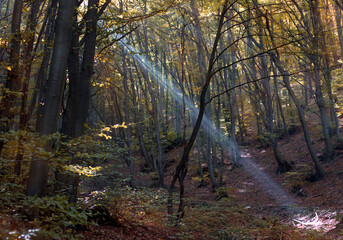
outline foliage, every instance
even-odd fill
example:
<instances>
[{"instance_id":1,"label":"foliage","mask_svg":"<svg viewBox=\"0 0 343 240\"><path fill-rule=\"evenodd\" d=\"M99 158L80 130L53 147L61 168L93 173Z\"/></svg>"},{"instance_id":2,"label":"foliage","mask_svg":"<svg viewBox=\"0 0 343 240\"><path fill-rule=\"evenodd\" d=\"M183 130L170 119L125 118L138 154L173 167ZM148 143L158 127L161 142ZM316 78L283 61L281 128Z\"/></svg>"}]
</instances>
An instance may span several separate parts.
<instances>
[{"instance_id":1,"label":"foliage","mask_svg":"<svg viewBox=\"0 0 343 240\"><path fill-rule=\"evenodd\" d=\"M101 164L106 163L109 159L113 159L113 157L117 155L121 148L116 148L112 140L108 138L107 141L103 141L100 136L96 136L98 130L89 130L88 133L81 136L77 138L68 139L67 141L60 141L59 146L56 152L56 157L58 165L57 167L62 168L66 171L74 172L80 175L91 176L95 176L102 168Z\"/></svg>"},{"instance_id":2,"label":"foliage","mask_svg":"<svg viewBox=\"0 0 343 240\"><path fill-rule=\"evenodd\" d=\"M217 202L196 201L187 199L186 202L187 213L182 222L178 236L182 239L194 239L196 235L211 239L257 239L265 237L267 239L280 239L280 236L289 231L288 227L275 218L261 218L251 215L249 210L249 206L240 205L239 203L227 201ZM296 232L289 233L294 237L291 239L312 239L311 237L307 238L300 233ZM324 239L317 233L317 237L313 237L313 239Z\"/></svg>"},{"instance_id":3,"label":"foliage","mask_svg":"<svg viewBox=\"0 0 343 240\"><path fill-rule=\"evenodd\" d=\"M166 198L165 193L160 190L153 190L145 188L134 189L124 185L118 185L114 188L107 188L102 191L93 191L88 193L84 192L80 199L80 204L83 209L89 209L92 214L94 209L107 209L112 219L107 223L118 225L125 222L129 222L132 224L137 224L141 223L147 224L155 222L156 223L161 223L160 211L163 211L167 201ZM91 215L91 220L94 220L95 217Z\"/></svg>"},{"instance_id":4,"label":"foliage","mask_svg":"<svg viewBox=\"0 0 343 240\"><path fill-rule=\"evenodd\" d=\"M334 93L335 107L338 111L338 116L343 116L343 93L342 95L343 89L343 70L340 68L337 69L333 71L333 76L332 89Z\"/></svg>"},{"instance_id":5,"label":"foliage","mask_svg":"<svg viewBox=\"0 0 343 240\"><path fill-rule=\"evenodd\" d=\"M163 211L166 205L167 201L166 193L160 189L153 190L146 188L141 188L133 189L127 186L122 188L117 188L113 193L114 197L112 198L110 203L111 209L113 209L113 205L117 207L121 217L131 222L143 222L147 223L153 222L157 222L161 221L159 214L161 210Z\"/></svg>"},{"instance_id":6,"label":"foliage","mask_svg":"<svg viewBox=\"0 0 343 240\"><path fill-rule=\"evenodd\" d=\"M24 190L22 185L6 183L1 185L0 203L1 215L5 214L26 221L31 221L31 225L40 230L34 233L40 239L76 239L78 236L78 232L82 226L86 226L88 224L87 219L87 213L85 210L81 210L74 205L69 203L67 197L57 196L40 198L34 197L27 197L23 194Z\"/></svg>"},{"instance_id":7,"label":"foliage","mask_svg":"<svg viewBox=\"0 0 343 240\"><path fill-rule=\"evenodd\" d=\"M218 200L225 200L229 199L229 190L224 187L219 187L221 188L217 188L215 192L215 199Z\"/></svg>"},{"instance_id":8,"label":"foliage","mask_svg":"<svg viewBox=\"0 0 343 240\"><path fill-rule=\"evenodd\" d=\"M78 237L77 232L82 226L86 226L88 224L87 219L87 214L85 210L78 209L75 205L68 203L68 198L59 196L52 197L39 198L35 197L27 197L21 202L22 210L27 216L29 220L33 217L33 221L42 229L38 232L39 236L48 239L74 239Z\"/></svg>"},{"instance_id":9,"label":"foliage","mask_svg":"<svg viewBox=\"0 0 343 240\"><path fill-rule=\"evenodd\" d=\"M59 134L54 134L49 136L39 137L37 133L32 132L24 130L17 131L4 132L0 134L0 141L2 141L6 144L4 147L2 155L0 159L0 167L2 170L2 175L1 173L0 178L16 178L16 176L13 176L13 169L15 164L20 161L22 165L22 171L23 175L27 174L29 170L29 165L30 161L33 156L40 158L43 157L47 157L54 160L54 154L50 152L46 152L44 149L44 145L49 141L55 141L59 138ZM18 154L22 152L23 154L22 159L17 159Z\"/></svg>"},{"instance_id":10,"label":"foliage","mask_svg":"<svg viewBox=\"0 0 343 240\"><path fill-rule=\"evenodd\" d=\"M18 205L19 202L23 201L25 198L23 185L14 183L3 182L0 187L0 205L1 213L4 214L12 214L14 210L14 212L19 212L20 208Z\"/></svg>"},{"instance_id":11,"label":"foliage","mask_svg":"<svg viewBox=\"0 0 343 240\"><path fill-rule=\"evenodd\" d=\"M307 183L311 176L311 168L312 167L307 164L301 164L303 165L298 164L297 167L302 169L295 171L290 171L285 174L285 179L283 183L283 185L285 185L289 187L292 192L298 194L296 195L302 197L306 196L306 192L303 190L303 186Z\"/></svg>"},{"instance_id":12,"label":"foliage","mask_svg":"<svg viewBox=\"0 0 343 240\"><path fill-rule=\"evenodd\" d=\"M88 177L96 176L98 171L101 170L101 167L90 167L92 166L87 167L83 167L79 165L67 165L69 166L64 166L64 168L63 169L67 171L81 175L84 175Z\"/></svg>"}]
</instances>

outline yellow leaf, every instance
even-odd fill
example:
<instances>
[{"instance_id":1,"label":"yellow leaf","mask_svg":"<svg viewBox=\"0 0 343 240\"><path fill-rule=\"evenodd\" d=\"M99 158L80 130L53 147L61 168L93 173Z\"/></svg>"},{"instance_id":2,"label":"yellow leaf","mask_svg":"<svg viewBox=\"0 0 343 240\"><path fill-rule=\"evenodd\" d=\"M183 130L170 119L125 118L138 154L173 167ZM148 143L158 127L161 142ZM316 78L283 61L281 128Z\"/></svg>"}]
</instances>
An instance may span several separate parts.
<instances>
[{"instance_id":1,"label":"yellow leaf","mask_svg":"<svg viewBox=\"0 0 343 240\"><path fill-rule=\"evenodd\" d=\"M110 127L106 127L101 131L105 131L109 132L110 131Z\"/></svg>"}]
</instances>

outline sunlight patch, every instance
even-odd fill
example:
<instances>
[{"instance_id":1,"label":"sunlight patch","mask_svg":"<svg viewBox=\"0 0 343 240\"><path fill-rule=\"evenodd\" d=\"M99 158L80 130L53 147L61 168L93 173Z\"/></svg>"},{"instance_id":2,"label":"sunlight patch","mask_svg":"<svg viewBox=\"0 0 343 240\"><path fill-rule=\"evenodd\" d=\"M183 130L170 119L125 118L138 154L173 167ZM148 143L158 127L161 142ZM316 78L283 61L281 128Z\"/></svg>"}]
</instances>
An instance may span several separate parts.
<instances>
[{"instance_id":1,"label":"sunlight patch","mask_svg":"<svg viewBox=\"0 0 343 240\"><path fill-rule=\"evenodd\" d=\"M39 229L31 229L26 233L24 233L19 235L17 231L13 231L9 232L9 235L11 235L17 239L29 240L32 239L32 238L37 236L36 233L37 231L38 233ZM8 239L10 238L5 238Z\"/></svg>"},{"instance_id":2,"label":"sunlight patch","mask_svg":"<svg viewBox=\"0 0 343 240\"><path fill-rule=\"evenodd\" d=\"M64 169L64 170L79 174L79 175L83 175L89 177L96 176L101 175L97 173L103 168L99 166L97 167L90 167L92 166L85 167L78 165L68 165L63 167Z\"/></svg>"},{"instance_id":3,"label":"sunlight patch","mask_svg":"<svg viewBox=\"0 0 343 240\"><path fill-rule=\"evenodd\" d=\"M296 218L293 219L293 225L298 228L302 229L315 230L325 232L327 232L336 228L336 226L340 223L337 219L337 213L336 211L332 212L328 211L323 211L318 213L316 212L315 211L315 215L311 214L303 216L300 214L296 215Z\"/></svg>"}]
</instances>

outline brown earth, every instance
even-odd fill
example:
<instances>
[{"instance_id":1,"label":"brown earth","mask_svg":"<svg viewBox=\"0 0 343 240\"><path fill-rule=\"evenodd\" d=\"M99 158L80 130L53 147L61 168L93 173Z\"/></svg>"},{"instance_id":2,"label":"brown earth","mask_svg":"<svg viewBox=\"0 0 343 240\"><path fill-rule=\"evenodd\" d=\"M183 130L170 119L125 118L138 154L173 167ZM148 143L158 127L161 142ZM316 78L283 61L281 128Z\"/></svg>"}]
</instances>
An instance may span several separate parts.
<instances>
[{"instance_id":1,"label":"brown earth","mask_svg":"<svg viewBox=\"0 0 343 240\"><path fill-rule=\"evenodd\" d=\"M243 155L247 155L261 171L266 173L279 189L282 189L287 197L296 206L285 206L284 202L280 203L267 188L252 175L247 172L243 166L232 170L232 166L226 161L224 176L224 186L232 202L242 205L252 215L261 219L276 217L288 227L278 238L274 238L266 236L258 239L307 239L293 233L306 229L312 229L323 233L326 239L343 239L342 230L342 223L337 220L336 216L343 213L343 149L337 149L334 160L323 163L326 174L326 178L320 181L310 182L309 177L313 166L304 141L302 132L300 128L291 136L291 140L288 144L285 139L280 139L279 146L284 158L294 166L290 173L276 174L277 165L271 147L261 148L252 129L246 139L247 145L242 148ZM162 224L165 219L165 212L160 212L161 224L141 222L133 223L123 220L120 226L110 226L106 225L92 226L82 233L86 239L179 239L176 235L181 229L168 226ZM185 180L185 196L193 201L217 203L215 194L211 188L208 178L204 187L199 187L199 180L197 171L198 165L196 161L197 155L195 150L191 153L189 172ZM178 160L181 158L183 147L178 147L166 153L166 159L172 163L167 169L165 175L165 183L169 185ZM7 225L6 229L31 228L27 224L2 216L0 220ZM154 185L155 182L151 180L151 176L147 174L136 178L137 183L146 186ZM314 145L320 155L324 148L322 139L318 137L313 137ZM205 239L202 234L203 230L194 230L193 239ZM136 166L136 172L140 171L140 166ZM313 129L312 136L317 136ZM311 127L317 126L314 121ZM188 210L186 205L186 216Z\"/></svg>"},{"instance_id":2,"label":"brown earth","mask_svg":"<svg viewBox=\"0 0 343 240\"><path fill-rule=\"evenodd\" d=\"M311 173L312 163L306 148L300 128L296 133L291 135L291 140L288 144L284 138L279 141L279 146L284 158L293 164L292 173L276 174L277 164L273 156L272 147L261 148L258 141L252 136L248 136L246 140L249 144L241 152L249 154L253 162L275 182L296 205L288 210L273 197L263 185L241 167L233 170L230 164L226 164L224 175L224 186L233 201L245 206L251 214L259 218L276 217L291 229L289 235L294 231L305 229L317 230L325 235L327 239L343 239L343 235L339 233L343 225L335 218L339 214L343 214L343 150L336 149L336 158L332 161L323 163L324 168L327 175L325 179L311 183L308 179ZM196 151L193 151L190 163L189 172L185 180L185 197L194 201L215 202L215 194L212 190L208 178L204 187L199 187L196 157ZM106 239L174 239L177 230L146 225L124 234L122 229L112 229L112 233L119 234L120 238L102 238ZM178 160L182 156L183 147L177 147L166 154L166 159L174 163L167 170L165 174L165 184L170 182ZM314 145L319 154L323 149L322 139L314 139ZM147 185L153 182L146 176L137 180ZM107 234L108 227L101 227L97 231L93 229L89 232L103 231L104 235L111 236ZM287 231L281 239L309 239L300 237L287 238ZM204 239L199 232L198 239ZM275 239L266 237L263 239Z\"/></svg>"}]
</instances>

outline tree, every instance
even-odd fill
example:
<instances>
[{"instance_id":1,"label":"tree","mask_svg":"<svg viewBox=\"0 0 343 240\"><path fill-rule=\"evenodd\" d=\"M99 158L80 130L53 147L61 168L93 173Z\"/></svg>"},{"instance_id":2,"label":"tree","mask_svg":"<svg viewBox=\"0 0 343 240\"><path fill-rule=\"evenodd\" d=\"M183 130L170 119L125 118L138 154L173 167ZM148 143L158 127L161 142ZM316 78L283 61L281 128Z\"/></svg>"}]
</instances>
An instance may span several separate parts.
<instances>
[{"instance_id":1,"label":"tree","mask_svg":"<svg viewBox=\"0 0 343 240\"><path fill-rule=\"evenodd\" d=\"M8 132L12 125L16 112L13 108L17 101L17 93L21 90L20 67L20 63L21 35L20 31L22 14L23 4L23 0L15 0L13 10L13 14L11 24L11 42L10 47L9 66L7 69L7 77L5 85L5 90L3 93L3 97L0 103L0 116L1 120L0 125L0 131L3 133ZM0 156L2 151L4 144L3 140L0 140Z\"/></svg>"},{"instance_id":2,"label":"tree","mask_svg":"<svg viewBox=\"0 0 343 240\"><path fill-rule=\"evenodd\" d=\"M182 158L178 164L169 188L168 211L169 216L173 214L173 209L172 196L174 187L177 180L179 178L180 190L180 201L179 208L177 213L180 220L183 217L184 213L184 186L183 181L186 176L187 172L187 167L189 158L189 154L194 143L199 130L200 129L202 120L205 112L206 102L206 97L207 91L213 75L213 68L215 63L216 57L216 52L219 41L224 23L225 15L230 8L228 0L226 0L223 5L217 29L216 36L214 41L207 72L203 87L202 88L200 98L199 114L191 135L187 142L183 152Z\"/></svg>"},{"instance_id":3,"label":"tree","mask_svg":"<svg viewBox=\"0 0 343 240\"><path fill-rule=\"evenodd\" d=\"M68 0L60 0L59 5L58 13L56 21L56 30L50 70L43 101L44 105L42 112L37 121L39 122L37 132L42 136L46 136L55 133L57 130L57 124L59 117L63 92L65 83L65 79L67 66L67 62L70 45L72 29L72 16L75 9L75 2ZM36 156L31 161L30 171L27 186L27 195L32 197L36 195L40 197L45 195L45 193L49 170L48 159L41 158L40 156ZM53 144L53 140L50 140L45 144L44 148L47 152L51 151Z\"/></svg>"}]
</instances>

